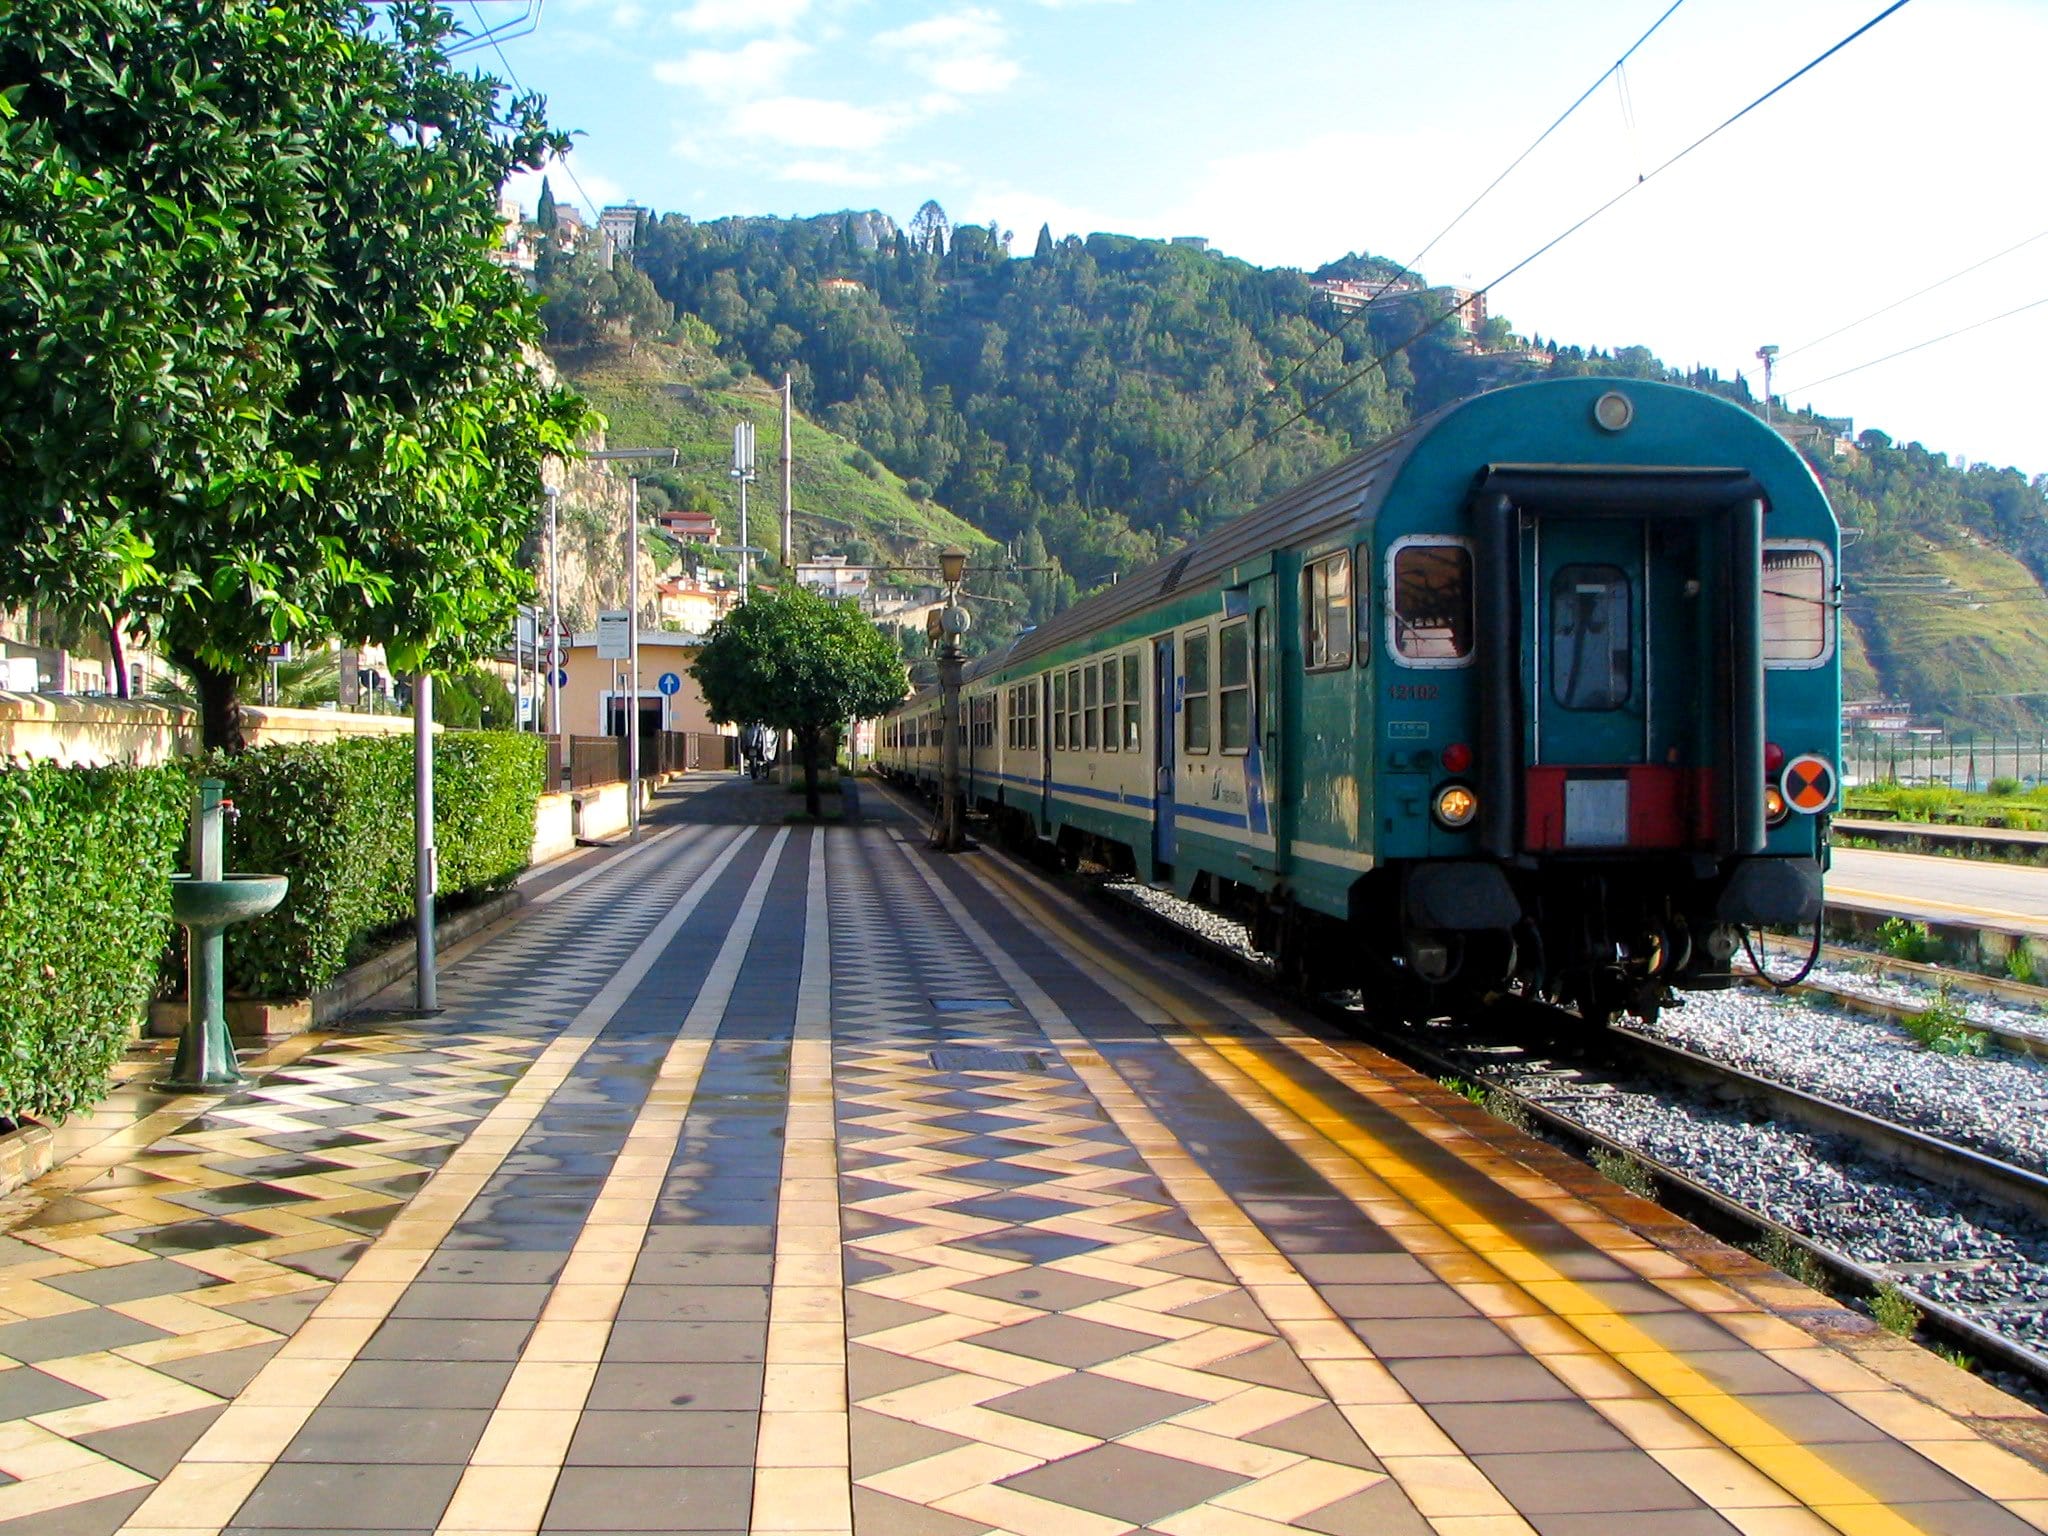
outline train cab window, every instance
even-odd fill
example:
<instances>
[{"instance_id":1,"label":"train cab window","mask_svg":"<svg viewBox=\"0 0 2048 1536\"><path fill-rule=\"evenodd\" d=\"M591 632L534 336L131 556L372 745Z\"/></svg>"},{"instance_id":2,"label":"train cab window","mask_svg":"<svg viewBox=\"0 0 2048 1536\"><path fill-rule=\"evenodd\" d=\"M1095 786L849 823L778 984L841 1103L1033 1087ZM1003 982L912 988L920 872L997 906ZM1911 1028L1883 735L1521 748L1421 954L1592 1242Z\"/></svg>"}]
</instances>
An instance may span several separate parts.
<instances>
[{"instance_id":1,"label":"train cab window","mask_svg":"<svg viewBox=\"0 0 2048 1536\"><path fill-rule=\"evenodd\" d=\"M1118 752L1120 743L1118 695L1118 670L1117 661L1113 658L1101 663L1101 743L1104 751Z\"/></svg>"},{"instance_id":2,"label":"train cab window","mask_svg":"<svg viewBox=\"0 0 2048 1536\"><path fill-rule=\"evenodd\" d=\"M1221 750L1226 753L1242 753L1248 750L1252 734L1252 701L1249 621L1241 620L1221 627L1218 636L1217 675L1218 720Z\"/></svg>"},{"instance_id":3,"label":"train cab window","mask_svg":"<svg viewBox=\"0 0 2048 1536\"><path fill-rule=\"evenodd\" d=\"M1351 657L1352 613L1350 557L1346 551L1307 563L1303 570L1304 664L1308 671L1348 668Z\"/></svg>"},{"instance_id":4,"label":"train cab window","mask_svg":"<svg viewBox=\"0 0 2048 1536\"><path fill-rule=\"evenodd\" d=\"M1083 670L1083 730L1085 747L1093 751L1098 745L1098 678L1096 668L1092 664Z\"/></svg>"},{"instance_id":5,"label":"train cab window","mask_svg":"<svg viewBox=\"0 0 2048 1536\"><path fill-rule=\"evenodd\" d=\"M1763 654L1766 665L1783 669L1818 666L1830 658L1833 651L1833 614L1829 561L1820 544L1769 542L1764 547L1762 561Z\"/></svg>"},{"instance_id":6,"label":"train cab window","mask_svg":"<svg viewBox=\"0 0 2048 1536\"><path fill-rule=\"evenodd\" d=\"M1055 673L1052 678L1052 716L1053 746L1062 751L1067 747L1066 720L1066 679L1064 673Z\"/></svg>"},{"instance_id":7,"label":"train cab window","mask_svg":"<svg viewBox=\"0 0 2048 1536\"><path fill-rule=\"evenodd\" d=\"M1461 543L1434 538L1399 542L1393 550L1387 597L1391 649L1397 658L1411 665L1456 665L1471 658L1474 629L1473 569L1471 551Z\"/></svg>"},{"instance_id":8,"label":"train cab window","mask_svg":"<svg viewBox=\"0 0 2048 1536\"><path fill-rule=\"evenodd\" d=\"M1601 564L1570 564L1559 567L1551 583L1551 645L1552 691L1556 702L1566 708L1591 711L1616 710L1626 705L1632 693L1633 607L1629 578L1617 567Z\"/></svg>"},{"instance_id":9,"label":"train cab window","mask_svg":"<svg viewBox=\"0 0 2048 1536\"><path fill-rule=\"evenodd\" d=\"M1189 753L1208 753L1211 743L1210 690L1210 639L1207 629L1185 633L1182 642L1182 693L1183 747Z\"/></svg>"},{"instance_id":10,"label":"train cab window","mask_svg":"<svg viewBox=\"0 0 2048 1536\"><path fill-rule=\"evenodd\" d=\"M1127 652L1122 659L1122 690L1123 746L1126 751L1138 751L1141 745L1140 683L1140 666L1137 652Z\"/></svg>"}]
</instances>

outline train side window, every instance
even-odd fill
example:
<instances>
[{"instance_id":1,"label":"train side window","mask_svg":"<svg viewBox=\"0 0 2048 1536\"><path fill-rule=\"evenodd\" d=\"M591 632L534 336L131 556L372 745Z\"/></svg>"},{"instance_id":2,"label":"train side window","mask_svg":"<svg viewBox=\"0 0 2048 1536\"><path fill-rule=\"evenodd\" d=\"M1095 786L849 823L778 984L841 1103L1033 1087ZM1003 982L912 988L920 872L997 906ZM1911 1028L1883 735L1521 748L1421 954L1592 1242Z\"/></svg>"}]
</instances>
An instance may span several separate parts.
<instances>
[{"instance_id":1,"label":"train side window","mask_svg":"<svg viewBox=\"0 0 2048 1536\"><path fill-rule=\"evenodd\" d=\"M1208 753L1211 743L1210 714L1210 638L1206 629L1187 632L1182 639L1182 693L1183 743L1185 750L1191 753Z\"/></svg>"},{"instance_id":2,"label":"train side window","mask_svg":"<svg viewBox=\"0 0 2048 1536\"><path fill-rule=\"evenodd\" d=\"M1124 750L1136 752L1141 748L1140 664L1138 654L1134 651L1125 653L1122 659L1123 727Z\"/></svg>"},{"instance_id":3,"label":"train side window","mask_svg":"<svg viewBox=\"0 0 2048 1536\"><path fill-rule=\"evenodd\" d=\"M1098 745L1098 677L1096 667L1092 664L1083 669L1083 730L1085 747L1093 751Z\"/></svg>"},{"instance_id":4,"label":"train side window","mask_svg":"<svg viewBox=\"0 0 2048 1536\"><path fill-rule=\"evenodd\" d=\"M1762 558L1763 655L1766 665L1781 669L1813 668L1831 659L1835 642L1830 563L1825 548L1817 542L1766 542Z\"/></svg>"},{"instance_id":5,"label":"train side window","mask_svg":"<svg viewBox=\"0 0 2048 1536\"><path fill-rule=\"evenodd\" d=\"M1308 563L1303 569L1304 665L1309 671L1336 670L1350 666L1351 655L1352 614L1350 558L1348 552L1340 552Z\"/></svg>"},{"instance_id":6,"label":"train side window","mask_svg":"<svg viewBox=\"0 0 2048 1536\"><path fill-rule=\"evenodd\" d=\"M1119 675L1117 661L1112 658L1101 663L1101 745L1106 752L1117 752L1120 745L1118 690Z\"/></svg>"},{"instance_id":7,"label":"train side window","mask_svg":"<svg viewBox=\"0 0 2048 1536\"><path fill-rule=\"evenodd\" d=\"M1409 665L1446 666L1465 664L1471 659L1474 637L1473 563L1470 548L1461 541L1427 537L1399 540L1391 551L1387 598L1389 645L1396 658Z\"/></svg>"},{"instance_id":8,"label":"train side window","mask_svg":"<svg viewBox=\"0 0 2048 1536\"><path fill-rule=\"evenodd\" d=\"M1249 621L1241 620L1223 626L1218 633L1217 678L1218 715L1221 750L1226 753L1242 753L1248 750L1252 734L1252 701Z\"/></svg>"},{"instance_id":9,"label":"train side window","mask_svg":"<svg viewBox=\"0 0 2048 1536\"><path fill-rule=\"evenodd\" d=\"M1082 711L1083 707L1080 668L1069 668L1067 674L1067 739L1069 750L1080 751L1083 747Z\"/></svg>"},{"instance_id":10,"label":"train side window","mask_svg":"<svg viewBox=\"0 0 2048 1536\"><path fill-rule=\"evenodd\" d=\"M1620 568L1602 564L1570 564L1559 567L1551 583L1551 644L1552 690L1556 702L1568 709L1609 712L1625 706L1631 696L1633 684L1633 607L1630 580Z\"/></svg>"},{"instance_id":11,"label":"train side window","mask_svg":"<svg viewBox=\"0 0 2048 1536\"><path fill-rule=\"evenodd\" d=\"M1059 750L1065 750L1068 744L1066 729L1066 678L1064 673L1054 673L1052 680L1052 716L1053 746Z\"/></svg>"},{"instance_id":12,"label":"train side window","mask_svg":"<svg viewBox=\"0 0 2048 1536\"><path fill-rule=\"evenodd\" d=\"M1023 705L1025 728L1025 746L1027 750L1036 751L1040 745L1039 728L1039 710L1040 684L1035 680L1025 686Z\"/></svg>"}]
</instances>

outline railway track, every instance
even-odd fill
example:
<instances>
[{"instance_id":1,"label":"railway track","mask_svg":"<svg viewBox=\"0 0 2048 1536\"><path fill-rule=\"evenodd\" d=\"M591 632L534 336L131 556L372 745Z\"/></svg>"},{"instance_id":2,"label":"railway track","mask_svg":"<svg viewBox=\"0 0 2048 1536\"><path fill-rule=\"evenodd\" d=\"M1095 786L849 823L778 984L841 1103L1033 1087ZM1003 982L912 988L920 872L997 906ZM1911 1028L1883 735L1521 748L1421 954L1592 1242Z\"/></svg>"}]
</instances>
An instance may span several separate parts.
<instances>
[{"instance_id":1,"label":"railway track","mask_svg":"<svg viewBox=\"0 0 2048 1536\"><path fill-rule=\"evenodd\" d=\"M2022 1384L2037 1398L2048 1397L2048 1353L1996 1331L1916 1286L1912 1264L1869 1264L1780 1221L1628 1140L1603 1133L1573 1114L1571 1100L1606 1089L1617 1070L1719 1102L1745 1104L1758 1116L1848 1141L1879 1161L1976 1202L2048 1223L2048 1177L1941 1138L1628 1030L1608 1030L1589 1044L1577 1034L1585 1053L1569 1061L1531 1055L1520 1074L1503 1071L1502 1052L1528 1046L1477 1030L1434 1040L1409 1027L1377 1024L1362 1005L1296 998L1320 1016L1438 1078L1478 1080L1508 1097L1533 1131L1587 1159L1601 1154L1633 1160L1654 1180L1661 1203L1729 1241L1748 1246L1771 1239L1808 1254L1838 1294L1866 1299L1885 1286L1897 1287L1922 1312L1918 1337ZM1079 881L1091 898L1209 961L1267 987L1280 985L1271 967L1242 950L1200 932L1102 881ZM1518 1084L1517 1077L1549 1082L1549 1092ZM1517 1005L1517 1016L1539 1011L1538 1005ZM1557 1080L1566 1075L1573 1081L1560 1093Z\"/></svg>"}]
</instances>

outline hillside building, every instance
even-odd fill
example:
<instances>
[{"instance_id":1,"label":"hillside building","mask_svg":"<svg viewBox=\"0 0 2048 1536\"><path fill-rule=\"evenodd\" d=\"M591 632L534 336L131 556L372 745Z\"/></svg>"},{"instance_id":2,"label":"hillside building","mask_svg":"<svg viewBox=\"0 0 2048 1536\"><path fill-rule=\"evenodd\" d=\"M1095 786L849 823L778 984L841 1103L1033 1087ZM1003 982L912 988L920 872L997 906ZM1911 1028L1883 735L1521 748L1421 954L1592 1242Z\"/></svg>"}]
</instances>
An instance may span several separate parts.
<instances>
[{"instance_id":1,"label":"hillside building","mask_svg":"<svg viewBox=\"0 0 2048 1536\"><path fill-rule=\"evenodd\" d=\"M607 271L613 267L616 257L622 254L629 255L634 249L641 220L645 212L639 205L630 202L624 205L613 205L603 208L599 218L599 233L603 242L603 265Z\"/></svg>"}]
</instances>

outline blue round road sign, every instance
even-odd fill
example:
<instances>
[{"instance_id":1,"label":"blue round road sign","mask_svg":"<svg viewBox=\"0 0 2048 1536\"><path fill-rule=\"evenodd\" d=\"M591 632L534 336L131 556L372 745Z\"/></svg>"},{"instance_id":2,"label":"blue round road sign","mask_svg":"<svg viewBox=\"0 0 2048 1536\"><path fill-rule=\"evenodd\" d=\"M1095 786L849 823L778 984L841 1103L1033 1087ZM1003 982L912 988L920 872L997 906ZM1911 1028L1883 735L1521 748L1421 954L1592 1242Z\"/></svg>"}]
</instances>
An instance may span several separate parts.
<instances>
[{"instance_id":1,"label":"blue round road sign","mask_svg":"<svg viewBox=\"0 0 2048 1536\"><path fill-rule=\"evenodd\" d=\"M678 675L672 672L665 672L659 677L657 685L659 692L665 696L673 696L680 691L681 681Z\"/></svg>"},{"instance_id":2,"label":"blue round road sign","mask_svg":"<svg viewBox=\"0 0 2048 1536\"><path fill-rule=\"evenodd\" d=\"M569 675L566 668L558 668L553 679L558 686L567 686L569 681Z\"/></svg>"}]
</instances>

